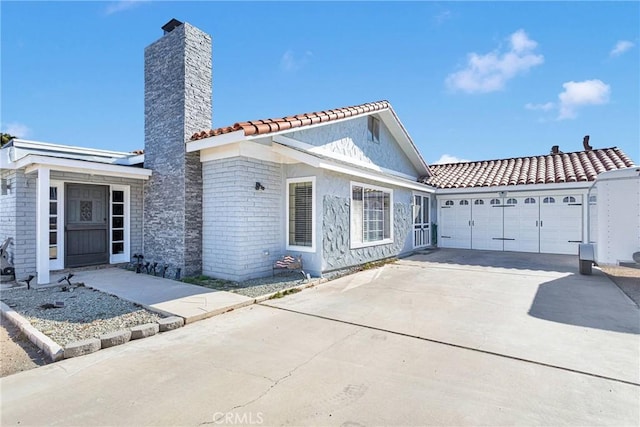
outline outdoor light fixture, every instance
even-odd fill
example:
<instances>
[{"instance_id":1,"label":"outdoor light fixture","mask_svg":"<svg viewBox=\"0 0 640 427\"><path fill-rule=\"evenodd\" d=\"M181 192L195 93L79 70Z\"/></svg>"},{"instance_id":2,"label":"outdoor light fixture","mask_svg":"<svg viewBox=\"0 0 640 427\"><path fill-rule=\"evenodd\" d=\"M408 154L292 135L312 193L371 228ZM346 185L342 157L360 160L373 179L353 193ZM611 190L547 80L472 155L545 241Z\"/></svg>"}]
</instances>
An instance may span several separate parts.
<instances>
[{"instance_id":1,"label":"outdoor light fixture","mask_svg":"<svg viewBox=\"0 0 640 427\"><path fill-rule=\"evenodd\" d=\"M11 189L11 185L8 181L7 179L3 178L0 181L0 194L3 195L7 195L10 189Z\"/></svg>"},{"instance_id":2,"label":"outdoor light fixture","mask_svg":"<svg viewBox=\"0 0 640 427\"><path fill-rule=\"evenodd\" d=\"M265 190L265 188L260 182L256 182L255 185L255 190Z\"/></svg>"}]
</instances>

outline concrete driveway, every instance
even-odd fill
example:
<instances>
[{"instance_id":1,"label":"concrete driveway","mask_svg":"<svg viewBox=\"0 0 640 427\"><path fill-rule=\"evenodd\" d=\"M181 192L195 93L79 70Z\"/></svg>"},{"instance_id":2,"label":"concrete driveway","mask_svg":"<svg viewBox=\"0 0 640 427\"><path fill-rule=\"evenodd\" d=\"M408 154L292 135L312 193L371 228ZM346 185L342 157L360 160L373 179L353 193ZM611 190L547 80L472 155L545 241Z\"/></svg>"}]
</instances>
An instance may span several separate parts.
<instances>
[{"instance_id":1,"label":"concrete driveway","mask_svg":"<svg viewBox=\"0 0 640 427\"><path fill-rule=\"evenodd\" d=\"M586 277L576 275L576 257L442 250L339 279L285 298L237 310L164 334L0 379L2 425L236 425L240 424L347 425L602 425L639 425L640 417L638 308L602 274Z\"/></svg>"}]
</instances>

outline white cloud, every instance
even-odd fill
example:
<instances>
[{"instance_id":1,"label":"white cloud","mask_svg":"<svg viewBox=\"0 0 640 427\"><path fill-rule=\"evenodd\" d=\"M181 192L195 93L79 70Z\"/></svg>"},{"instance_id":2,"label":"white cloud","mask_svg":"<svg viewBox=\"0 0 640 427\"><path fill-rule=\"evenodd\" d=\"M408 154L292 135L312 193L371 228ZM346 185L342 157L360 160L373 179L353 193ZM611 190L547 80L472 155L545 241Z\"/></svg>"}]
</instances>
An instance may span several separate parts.
<instances>
[{"instance_id":1,"label":"white cloud","mask_svg":"<svg viewBox=\"0 0 640 427\"><path fill-rule=\"evenodd\" d=\"M549 111L555 108L557 106L552 102L546 102L548 103L540 104L535 104L529 103L525 104L525 108L530 110L534 110Z\"/></svg>"},{"instance_id":2,"label":"white cloud","mask_svg":"<svg viewBox=\"0 0 640 427\"><path fill-rule=\"evenodd\" d=\"M443 164L458 163L469 162L469 160L464 159L454 156L447 154L443 154L438 160L432 163L433 164Z\"/></svg>"},{"instance_id":3,"label":"white cloud","mask_svg":"<svg viewBox=\"0 0 640 427\"><path fill-rule=\"evenodd\" d=\"M559 111L558 120L571 119L577 116L577 109L583 106L592 105L599 105L608 103L611 91L609 85L597 79L578 82L570 81L563 84L564 91L558 95L559 101Z\"/></svg>"},{"instance_id":4,"label":"white cloud","mask_svg":"<svg viewBox=\"0 0 640 427\"><path fill-rule=\"evenodd\" d=\"M2 133L7 133L15 137L20 138L24 138L28 137L31 133L31 129L24 124L18 123L12 122L14 123L8 123L2 126Z\"/></svg>"},{"instance_id":5,"label":"white cloud","mask_svg":"<svg viewBox=\"0 0 640 427\"><path fill-rule=\"evenodd\" d=\"M435 24L440 25L452 18L452 14L450 10L444 10L436 15L434 18Z\"/></svg>"},{"instance_id":6,"label":"white cloud","mask_svg":"<svg viewBox=\"0 0 640 427\"><path fill-rule=\"evenodd\" d=\"M121 1L112 2L108 4L104 12L108 15L128 10L138 6L142 3L150 0L119 0Z\"/></svg>"},{"instance_id":7,"label":"white cloud","mask_svg":"<svg viewBox=\"0 0 640 427\"><path fill-rule=\"evenodd\" d=\"M509 36L509 49L505 51L495 50L486 54L468 53L468 61L465 68L449 75L446 79L447 86L453 90L458 90L469 93L486 93L500 90L504 88L506 82L518 75L526 72L533 67L544 63L544 55L534 53L538 43L529 38L525 31L520 29Z\"/></svg>"},{"instance_id":8,"label":"white cloud","mask_svg":"<svg viewBox=\"0 0 640 427\"><path fill-rule=\"evenodd\" d=\"M308 64L312 56L312 51L307 51L301 56L296 56L293 50L287 50L282 56L280 63L280 67L282 71L289 72L293 72L297 71Z\"/></svg>"},{"instance_id":9,"label":"white cloud","mask_svg":"<svg viewBox=\"0 0 640 427\"><path fill-rule=\"evenodd\" d=\"M610 56L613 57L619 56L634 47L634 43L630 41L624 40L619 40L610 52Z\"/></svg>"}]
</instances>

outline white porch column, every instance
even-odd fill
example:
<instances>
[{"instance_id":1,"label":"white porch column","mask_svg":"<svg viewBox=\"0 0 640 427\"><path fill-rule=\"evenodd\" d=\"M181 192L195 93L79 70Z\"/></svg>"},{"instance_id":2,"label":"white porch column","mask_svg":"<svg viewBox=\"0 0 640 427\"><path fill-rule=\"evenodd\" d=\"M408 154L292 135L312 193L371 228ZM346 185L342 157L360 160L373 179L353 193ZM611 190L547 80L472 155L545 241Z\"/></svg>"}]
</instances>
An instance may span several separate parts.
<instances>
[{"instance_id":1,"label":"white porch column","mask_svg":"<svg viewBox=\"0 0 640 427\"><path fill-rule=\"evenodd\" d=\"M49 213L50 181L50 172L49 168L40 166L37 170L37 195L36 234L36 257L37 279L37 284L46 284L50 282L49 265Z\"/></svg>"}]
</instances>

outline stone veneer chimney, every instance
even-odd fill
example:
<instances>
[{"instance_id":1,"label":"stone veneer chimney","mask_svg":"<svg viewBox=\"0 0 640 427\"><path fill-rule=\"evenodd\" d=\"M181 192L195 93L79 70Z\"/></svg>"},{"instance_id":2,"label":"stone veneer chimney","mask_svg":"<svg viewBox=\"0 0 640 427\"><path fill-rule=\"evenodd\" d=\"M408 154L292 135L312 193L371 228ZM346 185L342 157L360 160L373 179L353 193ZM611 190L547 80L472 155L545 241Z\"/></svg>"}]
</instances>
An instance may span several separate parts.
<instances>
[{"instance_id":1,"label":"stone veneer chimney","mask_svg":"<svg viewBox=\"0 0 640 427\"><path fill-rule=\"evenodd\" d=\"M186 153L186 142L193 133L212 127L212 37L187 23L172 20L163 27L165 35L145 49L145 168L151 169L153 174L145 186L144 197L144 260L170 265L171 269L181 268L182 276L200 274L202 267L202 171L198 153Z\"/></svg>"}]
</instances>

